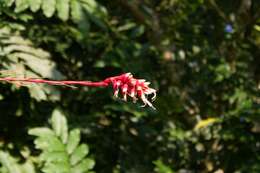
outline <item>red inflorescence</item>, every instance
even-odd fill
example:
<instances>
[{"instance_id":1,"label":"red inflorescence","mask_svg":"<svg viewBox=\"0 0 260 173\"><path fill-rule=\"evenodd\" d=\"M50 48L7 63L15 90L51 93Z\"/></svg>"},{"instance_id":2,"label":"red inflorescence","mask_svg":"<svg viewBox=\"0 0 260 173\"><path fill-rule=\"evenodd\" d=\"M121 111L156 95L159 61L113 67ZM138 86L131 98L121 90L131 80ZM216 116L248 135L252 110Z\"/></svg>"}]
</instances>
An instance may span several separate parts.
<instances>
[{"instance_id":1,"label":"red inflorescence","mask_svg":"<svg viewBox=\"0 0 260 173\"><path fill-rule=\"evenodd\" d=\"M106 83L112 83L112 84L114 91L114 96L117 98L120 90L124 101L128 100L127 99L127 96L131 97L135 103L138 99L138 98L141 99L144 104L143 106L145 106L147 105L154 109L156 108L152 105L152 103L148 100L147 96L151 94L153 95L152 97L152 101L155 100L156 96L156 90L152 88L149 87L150 82L147 82L143 79L135 79L131 73L126 73L119 76L111 77L103 81Z\"/></svg>"},{"instance_id":2,"label":"red inflorescence","mask_svg":"<svg viewBox=\"0 0 260 173\"><path fill-rule=\"evenodd\" d=\"M100 82L84 81L64 81L48 80L42 79L22 78L24 79L18 78L14 78L10 77L0 78L0 81L10 82L31 83L38 83L36 84L42 83L52 85L61 85L68 86L79 85L95 87L106 87L112 84L114 91L114 97L118 97L120 90L122 96L125 101L127 100L127 96L131 97L135 103L138 99L142 99L140 100L144 103L143 107L147 105L154 109L156 109L148 99L147 96L151 94L153 95L151 99L152 99L152 102L156 97L156 90L152 88L149 87L150 82L147 82L143 79L135 79L131 73L126 73L121 75L113 77L110 77Z\"/></svg>"}]
</instances>

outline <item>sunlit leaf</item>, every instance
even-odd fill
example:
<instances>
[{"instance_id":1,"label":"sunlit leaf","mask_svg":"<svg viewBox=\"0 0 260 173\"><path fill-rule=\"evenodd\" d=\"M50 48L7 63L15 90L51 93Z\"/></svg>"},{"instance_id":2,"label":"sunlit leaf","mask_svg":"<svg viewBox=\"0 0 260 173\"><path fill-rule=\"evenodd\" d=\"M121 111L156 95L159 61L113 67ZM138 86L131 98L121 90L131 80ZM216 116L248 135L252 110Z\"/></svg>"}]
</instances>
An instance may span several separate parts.
<instances>
[{"instance_id":1,"label":"sunlit leaf","mask_svg":"<svg viewBox=\"0 0 260 173\"><path fill-rule=\"evenodd\" d=\"M67 21L69 17L69 4L70 0L56 0L57 13L58 13L59 18L63 20L63 21Z\"/></svg>"},{"instance_id":2,"label":"sunlit leaf","mask_svg":"<svg viewBox=\"0 0 260 173\"><path fill-rule=\"evenodd\" d=\"M84 144L81 144L81 145L77 147L71 155L70 162L73 166L74 165L84 158L87 154L88 154L89 150L88 146Z\"/></svg>"},{"instance_id":3,"label":"sunlit leaf","mask_svg":"<svg viewBox=\"0 0 260 173\"><path fill-rule=\"evenodd\" d=\"M67 142L68 135L68 131L67 122L63 114L60 110L56 109L55 111L54 109L51 120L52 124L52 128L54 129L56 135L60 137L61 137L61 138L64 144L65 143Z\"/></svg>"},{"instance_id":4,"label":"sunlit leaf","mask_svg":"<svg viewBox=\"0 0 260 173\"><path fill-rule=\"evenodd\" d=\"M70 154L73 152L78 145L80 141L80 131L77 129L70 131L68 139L67 148L67 152Z\"/></svg>"},{"instance_id":5,"label":"sunlit leaf","mask_svg":"<svg viewBox=\"0 0 260 173\"><path fill-rule=\"evenodd\" d=\"M42 3L42 8L43 12L46 17L52 17L55 12L56 6L56 0L44 0L44 3Z\"/></svg>"},{"instance_id":6,"label":"sunlit leaf","mask_svg":"<svg viewBox=\"0 0 260 173\"><path fill-rule=\"evenodd\" d=\"M216 122L220 120L217 118L207 118L207 119L199 121L194 128L195 130L203 128L210 125L211 124L215 123Z\"/></svg>"}]
</instances>

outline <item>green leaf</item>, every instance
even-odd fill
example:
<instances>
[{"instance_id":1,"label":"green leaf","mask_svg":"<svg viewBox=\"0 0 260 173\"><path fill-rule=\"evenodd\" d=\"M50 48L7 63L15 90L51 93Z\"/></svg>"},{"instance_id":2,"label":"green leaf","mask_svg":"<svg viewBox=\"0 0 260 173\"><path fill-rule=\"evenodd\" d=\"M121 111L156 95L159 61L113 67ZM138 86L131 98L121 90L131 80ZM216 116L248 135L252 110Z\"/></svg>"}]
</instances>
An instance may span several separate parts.
<instances>
[{"instance_id":1,"label":"green leaf","mask_svg":"<svg viewBox=\"0 0 260 173\"><path fill-rule=\"evenodd\" d=\"M42 4L42 8L43 12L46 17L52 17L55 12L56 2L56 0L44 0Z\"/></svg>"},{"instance_id":2,"label":"green leaf","mask_svg":"<svg viewBox=\"0 0 260 173\"><path fill-rule=\"evenodd\" d=\"M107 13L106 9L94 0L82 0L83 5L84 7L88 12L89 13L98 17L101 18L105 17L107 14Z\"/></svg>"},{"instance_id":3,"label":"green leaf","mask_svg":"<svg viewBox=\"0 0 260 173\"><path fill-rule=\"evenodd\" d=\"M22 169L21 167L23 173L36 173L35 168L33 164L30 160L27 159L27 162L22 165Z\"/></svg>"},{"instance_id":4,"label":"green leaf","mask_svg":"<svg viewBox=\"0 0 260 173\"><path fill-rule=\"evenodd\" d=\"M71 0L71 17L73 21L74 22L79 25L78 26L79 30L83 33L83 35L87 37L89 33L90 25L89 21L87 16L83 10L81 3L80 3L76 0Z\"/></svg>"},{"instance_id":5,"label":"green leaf","mask_svg":"<svg viewBox=\"0 0 260 173\"><path fill-rule=\"evenodd\" d=\"M29 88L30 96L38 101L47 100L47 96L43 89L40 85L34 84L33 84L29 86L30 90Z\"/></svg>"},{"instance_id":6,"label":"green leaf","mask_svg":"<svg viewBox=\"0 0 260 173\"><path fill-rule=\"evenodd\" d=\"M156 166L156 167L155 171L159 173L174 173L174 172L170 167L166 165L160 160L157 160L153 162Z\"/></svg>"},{"instance_id":7,"label":"green leaf","mask_svg":"<svg viewBox=\"0 0 260 173\"><path fill-rule=\"evenodd\" d=\"M55 136L55 135L51 129L44 127L40 127L38 128L34 128L29 130L28 133L28 134L33 135L38 137L42 137Z\"/></svg>"},{"instance_id":8,"label":"green leaf","mask_svg":"<svg viewBox=\"0 0 260 173\"><path fill-rule=\"evenodd\" d=\"M41 6L42 0L28 0L28 2L30 6L31 11L34 12L35 12L39 10Z\"/></svg>"},{"instance_id":9,"label":"green leaf","mask_svg":"<svg viewBox=\"0 0 260 173\"><path fill-rule=\"evenodd\" d=\"M19 168L14 159L12 157L11 158L9 154L2 151L0 151L0 162L4 165L2 166L6 167L9 172L10 173L22 173Z\"/></svg>"},{"instance_id":10,"label":"green leaf","mask_svg":"<svg viewBox=\"0 0 260 173\"><path fill-rule=\"evenodd\" d=\"M103 29L106 30L107 28L105 23L104 22L107 16L107 13L106 8L105 8L94 0L82 0L82 7L84 8L88 15L88 18L98 26Z\"/></svg>"},{"instance_id":11,"label":"green leaf","mask_svg":"<svg viewBox=\"0 0 260 173\"><path fill-rule=\"evenodd\" d=\"M70 165L67 163L62 162L58 162L56 163L49 163L45 164L44 168L41 170L45 173L73 173L70 170Z\"/></svg>"},{"instance_id":12,"label":"green leaf","mask_svg":"<svg viewBox=\"0 0 260 173\"><path fill-rule=\"evenodd\" d=\"M51 61L48 59L42 59L38 57L27 53L21 52L15 52L17 53L13 53L9 56L12 56L12 58L19 58L25 61L26 64L31 67L32 70L37 73L44 77L48 77L57 76L58 78L62 76L60 72L55 69L55 63Z\"/></svg>"},{"instance_id":13,"label":"green leaf","mask_svg":"<svg viewBox=\"0 0 260 173\"><path fill-rule=\"evenodd\" d=\"M63 152L65 151L65 147L57 137L53 137L49 136L50 137L45 137L37 138L34 142L36 146L37 149L39 149L47 151L54 152L54 151L56 152L58 151Z\"/></svg>"},{"instance_id":14,"label":"green leaf","mask_svg":"<svg viewBox=\"0 0 260 173\"><path fill-rule=\"evenodd\" d=\"M81 32L82 32L85 37L87 37L89 33L90 28L90 24L87 16L85 15L81 18L83 19L79 22L78 23L78 27Z\"/></svg>"},{"instance_id":15,"label":"green leaf","mask_svg":"<svg viewBox=\"0 0 260 173\"><path fill-rule=\"evenodd\" d=\"M76 164L80 161L88 154L89 150L88 146L84 144L81 144L80 146L76 148L74 152L72 154L70 158L70 162L73 166L74 165Z\"/></svg>"},{"instance_id":16,"label":"green leaf","mask_svg":"<svg viewBox=\"0 0 260 173\"><path fill-rule=\"evenodd\" d=\"M23 11L27 9L29 6L28 0L16 0L15 3L16 7L15 8L15 12L18 13Z\"/></svg>"},{"instance_id":17,"label":"green leaf","mask_svg":"<svg viewBox=\"0 0 260 173\"><path fill-rule=\"evenodd\" d=\"M81 21L83 15L82 8L80 4L77 0L73 0L69 1L71 2L71 15L72 19L75 23L79 23L77 22Z\"/></svg>"},{"instance_id":18,"label":"green leaf","mask_svg":"<svg viewBox=\"0 0 260 173\"><path fill-rule=\"evenodd\" d=\"M87 171L91 169L94 169L92 168L96 165L95 164L94 160L90 159L87 158L87 159L82 160L81 162L72 168L72 172L75 173L82 173Z\"/></svg>"},{"instance_id":19,"label":"green leaf","mask_svg":"<svg viewBox=\"0 0 260 173\"><path fill-rule=\"evenodd\" d=\"M53 130L48 128L36 128L29 130L29 134L39 137L34 140L36 148L42 150L39 161L43 163L43 167L40 171L47 173L69 173L73 172L79 173L83 173L90 169L92 169L94 165L94 161L91 159L85 158L89 152L89 148L86 144L82 144L78 146L80 139L80 132L77 128L69 132L69 137L66 136L68 135L67 128L67 121L61 110L56 109L52 112L51 123ZM73 167L74 171L70 171Z\"/></svg>"},{"instance_id":20,"label":"green leaf","mask_svg":"<svg viewBox=\"0 0 260 173\"><path fill-rule=\"evenodd\" d=\"M73 152L78 145L80 141L80 131L77 129L73 129L75 130L70 131L68 139L67 148L67 152L70 154Z\"/></svg>"},{"instance_id":21,"label":"green leaf","mask_svg":"<svg viewBox=\"0 0 260 173\"><path fill-rule=\"evenodd\" d=\"M88 19L89 19L98 26L103 29L106 30L106 26L103 20L103 17L98 17L98 15L96 15L96 14L89 11L89 9L90 9L88 5L85 4L81 6L83 6L83 7L86 11L88 15Z\"/></svg>"},{"instance_id":22,"label":"green leaf","mask_svg":"<svg viewBox=\"0 0 260 173\"><path fill-rule=\"evenodd\" d=\"M61 138L64 144L65 143L67 142L68 135L68 131L67 122L65 117L62 112L58 109L55 109L52 114L51 123L56 135L60 137L61 137Z\"/></svg>"},{"instance_id":23,"label":"green leaf","mask_svg":"<svg viewBox=\"0 0 260 173\"><path fill-rule=\"evenodd\" d=\"M62 162L67 163L69 160L67 153L63 152L43 152L41 155L41 159L46 161L46 163L55 162Z\"/></svg>"},{"instance_id":24,"label":"green leaf","mask_svg":"<svg viewBox=\"0 0 260 173\"><path fill-rule=\"evenodd\" d=\"M7 0L5 1L7 5L8 6L10 6L8 7L12 6L12 4L16 1L14 0Z\"/></svg>"},{"instance_id":25,"label":"green leaf","mask_svg":"<svg viewBox=\"0 0 260 173\"><path fill-rule=\"evenodd\" d=\"M55 0L57 1L56 6L58 14L58 17L64 21L67 21L69 17L69 2L71 1L67 0Z\"/></svg>"}]
</instances>

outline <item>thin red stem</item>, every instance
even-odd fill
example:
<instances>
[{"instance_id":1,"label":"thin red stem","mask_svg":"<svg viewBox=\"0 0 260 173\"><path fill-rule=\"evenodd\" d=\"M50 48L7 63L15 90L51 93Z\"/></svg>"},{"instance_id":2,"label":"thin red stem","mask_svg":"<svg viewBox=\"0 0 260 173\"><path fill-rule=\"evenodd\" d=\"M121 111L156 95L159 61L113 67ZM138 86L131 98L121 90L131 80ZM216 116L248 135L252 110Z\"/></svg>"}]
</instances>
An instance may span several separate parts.
<instances>
[{"instance_id":1,"label":"thin red stem","mask_svg":"<svg viewBox=\"0 0 260 173\"><path fill-rule=\"evenodd\" d=\"M105 87L109 85L109 83L107 82L102 81L100 82L84 81L62 81L52 80L36 79L29 78L27 79L23 79L7 77L5 78L0 78L0 81L13 82L21 82L38 83L43 83L51 85L79 85L86 86L101 87Z\"/></svg>"}]
</instances>

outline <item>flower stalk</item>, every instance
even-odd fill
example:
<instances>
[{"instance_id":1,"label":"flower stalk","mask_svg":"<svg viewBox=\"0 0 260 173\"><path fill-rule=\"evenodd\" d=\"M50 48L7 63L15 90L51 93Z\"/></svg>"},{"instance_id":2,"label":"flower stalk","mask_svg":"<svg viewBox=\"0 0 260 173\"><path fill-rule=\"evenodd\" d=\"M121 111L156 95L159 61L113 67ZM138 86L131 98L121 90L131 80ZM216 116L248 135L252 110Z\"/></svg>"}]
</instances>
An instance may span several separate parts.
<instances>
[{"instance_id":1,"label":"flower stalk","mask_svg":"<svg viewBox=\"0 0 260 173\"><path fill-rule=\"evenodd\" d=\"M148 97L151 93L153 95L151 99L153 101L155 100L156 96L156 90L152 88L149 87L150 82L147 82L143 79L135 79L131 73L126 73L121 75L107 78L104 80L99 82L85 81L69 81L65 80L61 81L55 80L35 79L31 78L20 78L8 77L0 78L0 81L8 82L12 83L13 82L30 83L41 84L55 85L66 86L73 86L78 85L92 87L107 87L111 85L112 85L114 91L114 95L117 99L119 97L119 93L121 94L124 101L127 101L127 96L131 97L133 101L134 102L135 102L139 99L145 104L141 107L143 107L147 105L152 108L155 109L155 108L149 100Z\"/></svg>"}]
</instances>

